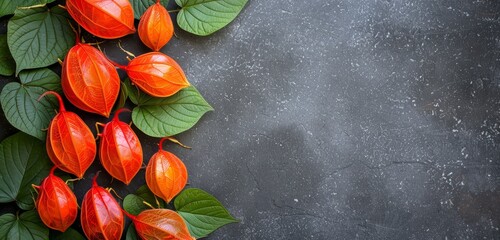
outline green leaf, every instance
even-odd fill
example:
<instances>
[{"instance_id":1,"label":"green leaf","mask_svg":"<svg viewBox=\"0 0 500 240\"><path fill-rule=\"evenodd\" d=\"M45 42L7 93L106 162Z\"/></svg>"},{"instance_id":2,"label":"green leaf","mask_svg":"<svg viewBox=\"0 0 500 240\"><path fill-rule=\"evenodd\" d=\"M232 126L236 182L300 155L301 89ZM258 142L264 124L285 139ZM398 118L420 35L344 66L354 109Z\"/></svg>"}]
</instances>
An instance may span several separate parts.
<instances>
[{"instance_id":1,"label":"green leaf","mask_svg":"<svg viewBox=\"0 0 500 240\"><path fill-rule=\"evenodd\" d=\"M35 5L39 5L49 3L55 1L53 0L3 0L5 1L0 1L0 17L11 14L13 14L17 7L26 7Z\"/></svg>"},{"instance_id":2,"label":"green leaf","mask_svg":"<svg viewBox=\"0 0 500 240\"><path fill-rule=\"evenodd\" d=\"M137 235L136 230L133 224L130 224L126 233L126 240L136 240L138 239Z\"/></svg>"},{"instance_id":3,"label":"green leaf","mask_svg":"<svg viewBox=\"0 0 500 240\"><path fill-rule=\"evenodd\" d=\"M144 13L147 9L147 8L156 3L156 0L130 0L130 2L132 6L134 11L134 15L135 19L140 19ZM161 0L161 4L164 6L167 6L168 4L168 0Z\"/></svg>"},{"instance_id":4,"label":"green leaf","mask_svg":"<svg viewBox=\"0 0 500 240\"><path fill-rule=\"evenodd\" d=\"M172 136L187 130L194 126L205 113L214 110L193 86L191 86L183 89L171 97L165 98L159 98L142 95L140 96L145 96L137 99L138 106L133 110L132 117L133 122L141 131L150 136L155 137L161 137Z\"/></svg>"},{"instance_id":5,"label":"green leaf","mask_svg":"<svg viewBox=\"0 0 500 240\"><path fill-rule=\"evenodd\" d=\"M177 16L178 25L184 30L197 35L204 36L214 33L224 27L236 18L236 17L243 8L247 2L247 0L176 0L176 3L182 8Z\"/></svg>"},{"instance_id":6,"label":"green leaf","mask_svg":"<svg viewBox=\"0 0 500 240\"><path fill-rule=\"evenodd\" d=\"M0 203L16 201L20 208L25 210L32 209L34 205L33 200L32 184L39 185L43 178L47 176L52 165L47 155L44 142L23 133L19 132L7 138L0 143Z\"/></svg>"},{"instance_id":7,"label":"green leaf","mask_svg":"<svg viewBox=\"0 0 500 240\"><path fill-rule=\"evenodd\" d=\"M27 9L17 9L14 16L9 20L7 30L9 49L16 63L16 75L22 70L27 69L45 67L57 62L58 58L63 59L67 52L75 43L75 35L70 26L67 11L58 6L49 9L46 7L39 7Z\"/></svg>"},{"instance_id":8,"label":"green leaf","mask_svg":"<svg viewBox=\"0 0 500 240\"><path fill-rule=\"evenodd\" d=\"M152 98L149 94L145 93L136 86L127 78L123 82L127 89L128 97L135 105L139 105L151 100L153 97Z\"/></svg>"},{"instance_id":9,"label":"green leaf","mask_svg":"<svg viewBox=\"0 0 500 240\"><path fill-rule=\"evenodd\" d=\"M152 206L156 208L165 208L165 203L162 199L154 197L155 196L146 185L142 185L134 194L129 194L124 198L123 203L123 208L128 212L134 215L136 215L145 210L152 208L143 202L146 202Z\"/></svg>"},{"instance_id":10,"label":"green leaf","mask_svg":"<svg viewBox=\"0 0 500 240\"><path fill-rule=\"evenodd\" d=\"M8 83L2 90L0 94L0 100L5 116L11 125L20 130L41 140L45 139L46 133L43 129L47 128L51 120L54 116L58 105L55 99L48 98L44 98L38 101L39 96L48 90L60 91L60 80L57 74L48 69L39 69L22 71L19 75L20 83L16 82Z\"/></svg>"},{"instance_id":11,"label":"green leaf","mask_svg":"<svg viewBox=\"0 0 500 240\"><path fill-rule=\"evenodd\" d=\"M196 238L201 238L206 236L215 230L227 224L237 222L239 221L230 215L230 214L217 199L208 193L200 189L194 188L189 188L181 192L174 200L174 205L177 211L185 221L192 236Z\"/></svg>"},{"instance_id":12,"label":"green leaf","mask_svg":"<svg viewBox=\"0 0 500 240\"><path fill-rule=\"evenodd\" d=\"M44 240L49 239L49 230L43 223L39 217L36 210L32 210L23 213L18 217L10 213L5 214L0 217L0 239L5 240L3 239L36 240Z\"/></svg>"},{"instance_id":13,"label":"green leaf","mask_svg":"<svg viewBox=\"0 0 500 240\"><path fill-rule=\"evenodd\" d=\"M132 85L131 81L127 78L122 82L125 86L127 90L128 97L136 106L138 103L138 96L141 92L137 87Z\"/></svg>"},{"instance_id":14,"label":"green leaf","mask_svg":"<svg viewBox=\"0 0 500 240\"><path fill-rule=\"evenodd\" d=\"M58 231L52 231L50 239L53 240L84 240L86 239L84 236L74 229L70 228L69 228L64 232L62 233Z\"/></svg>"},{"instance_id":15,"label":"green leaf","mask_svg":"<svg viewBox=\"0 0 500 240\"><path fill-rule=\"evenodd\" d=\"M147 209L151 209L150 208L142 202L145 201L141 198L134 194L129 194L124 198L123 202L123 206L124 210L131 214L136 215L137 215L141 212Z\"/></svg>"},{"instance_id":16,"label":"green leaf","mask_svg":"<svg viewBox=\"0 0 500 240\"><path fill-rule=\"evenodd\" d=\"M157 208L165 208L166 204L165 201L160 198L156 197L148 187L147 185L142 185L144 186L139 187L135 193L135 194L151 205Z\"/></svg>"},{"instance_id":17,"label":"green leaf","mask_svg":"<svg viewBox=\"0 0 500 240\"><path fill-rule=\"evenodd\" d=\"M127 87L124 82L121 82L121 84L118 101L117 102L114 108L116 110L117 110L124 107L127 99L128 97L128 91Z\"/></svg>"},{"instance_id":18,"label":"green leaf","mask_svg":"<svg viewBox=\"0 0 500 240\"><path fill-rule=\"evenodd\" d=\"M10 52L8 48L7 41L7 35L4 34L0 34L0 75L9 76L11 76L15 71L15 63Z\"/></svg>"}]
</instances>

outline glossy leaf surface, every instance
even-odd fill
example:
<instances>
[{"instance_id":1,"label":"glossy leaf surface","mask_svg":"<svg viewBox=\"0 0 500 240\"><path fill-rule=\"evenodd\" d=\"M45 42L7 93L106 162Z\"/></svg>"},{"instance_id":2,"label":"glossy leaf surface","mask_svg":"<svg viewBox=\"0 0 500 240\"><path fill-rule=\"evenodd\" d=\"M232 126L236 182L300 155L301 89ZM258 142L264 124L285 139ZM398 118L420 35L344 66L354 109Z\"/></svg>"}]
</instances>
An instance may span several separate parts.
<instances>
[{"instance_id":1,"label":"glossy leaf surface","mask_svg":"<svg viewBox=\"0 0 500 240\"><path fill-rule=\"evenodd\" d=\"M169 14L166 9L162 6L159 1L149 7L141 18L138 27L138 33L141 40L144 44L154 51L159 51L172 37L174 33L174 27L171 19Z\"/></svg>"},{"instance_id":2,"label":"glossy leaf surface","mask_svg":"<svg viewBox=\"0 0 500 240\"><path fill-rule=\"evenodd\" d=\"M49 126L47 135L46 146L47 152L51 160L59 169L75 175L79 178L82 178L85 172L91 166L96 154L96 145L94 137L92 133L88 127L79 116L74 113L65 110L61 97L55 92L47 92L48 93L56 95L59 101L60 107L59 113L54 117Z\"/></svg>"},{"instance_id":3,"label":"glossy leaf surface","mask_svg":"<svg viewBox=\"0 0 500 240\"><path fill-rule=\"evenodd\" d=\"M61 82L64 93L67 99L74 105L82 110L102 115L108 118L120 91L120 80L117 72L113 64L109 62L102 52L87 44L83 44L78 41L76 45L70 49L64 61L61 76Z\"/></svg>"},{"instance_id":4,"label":"glossy leaf surface","mask_svg":"<svg viewBox=\"0 0 500 240\"><path fill-rule=\"evenodd\" d=\"M205 237L215 230L227 224L237 222L239 220L234 219L222 204L214 197L208 193L200 189L194 188L190 188L183 191L175 198L174 205L177 211L185 221L192 236L199 238Z\"/></svg>"},{"instance_id":5,"label":"glossy leaf surface","mask_svg":"<svg viewBox=\"0 0 500 240\"><path fill-rule=\"evenodd\" d=\"M45 227L43 223L39 217L36 210L30 210L19 215L19 216L9 213L0 216L0 239L5 240L44 240L49 239L49 229Z\"/></svg>"},{"instance_id":6,"label":"glossy leaf surface","mask_svg":"<svg viewBox=\"0 0 500 240\"><path fill-rule=\"evenodd\" d=\"M26 210L32 209L34 206L33 196L34 192L31 186L33 184L39 184L47 175L51 167L51 163L47 155L43 142L35 138L23 133L17 133L0 142L0 177L0 203L5 203L15 201L20 208Z\"/></svg>"},{"instance_id":7,"label":"glossy leaf surface","mask_svg":"<svg viewBox=\"0 0 500 240\"><path fill-rule=\"evenodd\" d=\"M171 153L162 149L162 144L165 139L164 137L159 144L159 151L152 156L147 166L145 176L148 187L155 195L163 199L168 203L184 188L187 182L188 175L187 170L183 162L178 157Z\"/></svg>"},{"instance_id":8,"label":"glossy leaf surface","mask_svg":"<svg viewBox=\"0 0 500 240\"><path fill-rule=\"evenodd\" d=\"M102 0L98 1L88 0L66 0L66 7L70 15L86 30L92 34L101 38L112 39L119 38L135 32L134 21L134 15L132 7L128 0Z\"/></svg>"},{"instance_id":9,"label":"glossy leaf surface","mask_svg":"<svg viewBox=\"0 0 500 240\"><path fill-rule=\"evenodd\" d=\"M39 68L48 66L57 62L58 58L62 60L75 41L75 35L70 26L69 19L66 11L58 6L54 6L50 10L46 7L39 7L28 9L17 9L14 16L9 20L7 29L9 49L16 63L16 74L25 69Z\"/></svg>"},{"instance_id":10,"label":"glossy leaf surface","mask_svg":"<svg viewBox=\"0 0 500 240\"><path fill-rule=\"evenodd\" d=\"M194 126L205 113L214 110L193 86L183 89L173 96L166 98L158 98L150 97L143 93L132 97L133 90L129 91L130 97L138 101L138 106L133 109L132 118L134 125L147 135L155 137L159 137L172 136L178 134L187 130Z\"/></svg>"},{"instance_id":11,"label":"glossy leaf surface","mask_svg":"<svg viewBox=\"0 0 500 240\"><path fill-rule=\"evenodd\" d=\"M105 189L97 185L96 179L97 175L93 178L93 184L90 190L85 195L82 202L81 211L81 224L84 232L88 239L120 239L124 228L124 216L118 203L112 195Z\"/></svg>"},{"instance_id":12,"label":"glossy leaf surface","mask_svg":"<svg viewBox=\"0 0 500 240\"><path fill-rule=\"evenodd\" d=\"M4 1L0 1L0 17L11 14L13 14L18 7L28 7L30 6L44 4L49 3L55 1L53 0L12 0L10 1L6 0Z\"/></svg>"},{"instance_id":13,"label":"glossy leaf surface","mask_svg":"<svg viewBox=\"0 0 500 240\"><path fill-rule=\"evenodd\" d=\"M42 182L40 186L36 187L38 190L38 197L36 201L36 208L42 221L43 221L45 225L52 229L62 232L66 231L73 223L76 219L78 212L78 207L76 197L72 191L61 178L54 175L54 171L56 167L53 167L49 175Z\"/></svg>"},{"instance_id":14,"label":"glossy leaf surface","mask_svg":"<svg viewBox=\"0 0 500 240\"><path fill-rule=\"evenodd\" d=\"M178 25L184 30L197 35L204 36L214 33L224 27L236 18L236 17L243 8L247 2L247 0L176 0L177 5L181 6L182 8L177 16Z\"/></svg>"},{"instance_id":15,"label":"glossy leaf surface","mask_svg":"<svg viewBox=\"0 0 500 240\"><path fill-rule=\"evenodd\" d=\"M3 64L0 64L0 75L9 76L11 76L15 71L15 63L7 44L7 35L5 34L0 34L0 62Z\"/></svg>"},{"instance_id":16,"label":"glossy leaf surface","mask_svg":"<svg viewBox=\"0 0 500 240\"><path fill-rule=\"evenodd\" d=\"M24 132L41 140L46 139L46 131L44 130L49 124L51 120L56 114L54 110L57 106L57 102L50 99L42 99L38 101L40 95L49 90L56 91L60 91L60 80L58 75L49 69L44 68L42 69L26 70L22 71L19 75L20 82L11 82L4 86L0 95L0 102L6 118L12 126Z\"/></svg>"},{"instance_id":17,"label":"glossy leaf surface","mask_svg":"<svg viewBox=\"0 0 500 240\"><path fill-rule=\"evenodd\" d=\"M188 230L186 225L181 217L174 211L166 209L150 209L142 212L138 215L134 216L127 214L132 220L135 227L136 232L142 239L149 240L164 239L168 239L191 240L196 238L191 237Z\"/></svg>"},{"instance_id":18,"label":"glossy leaf surface","mask_svg":"<svg viewBox=\"0 0 500 240\"><path fill-rule=\"evenodd\" d=\"M137 136L130 126L130 125L124 122L120 121L118 117L121 112L127 109L120 109L115 114L113 120L105 125L102 134L100 135L101 139L100 146L100 157L102 165L111 176L128 185L140 169L143 161L143 153L141 144Z\"/></svg>"},{"instance_id":19,"label":"glossy leaf surface","mask_svg":"<svg viewBox=\"0 0 500 240\"><path fill-rule=\"evenodd\" d=\"M181 67L171 57L159 52L151 52L139 56L130 61L126 67L121 67L128 72L127 73L131 81L142 90L152 96L161 97L167 97L176 93L180 90L190 85Z\"/></svg>"}]
</instances>

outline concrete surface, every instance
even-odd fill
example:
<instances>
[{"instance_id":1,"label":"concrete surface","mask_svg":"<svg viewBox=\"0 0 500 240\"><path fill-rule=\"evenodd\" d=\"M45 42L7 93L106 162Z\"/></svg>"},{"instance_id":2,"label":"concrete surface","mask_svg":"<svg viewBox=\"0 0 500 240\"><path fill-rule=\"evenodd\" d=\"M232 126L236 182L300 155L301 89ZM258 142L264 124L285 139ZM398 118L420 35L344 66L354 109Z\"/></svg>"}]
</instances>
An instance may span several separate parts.
<instances>
[{"instance_id":1,"label":"concrete surface","mask_svg":"<svg viewBox=\"0 0 500 240\"><path fill-rule=\"evenodd\" d=\"M179 61L188 77L217 111L209 113L191 130L178 136L182 142L193 147L190 151L171 144L166 147L178 155L188 166L190 186L205 189L218 198L240 222L220 228L207 239L500 239L500 41L500 2L489 0L461 1L362 0L302 1L251 1L231 25L209 37L195 37L178 29L177 36L163 51ZM124 40L124 47L137 53L148 51L140 43L136 35ZM157 140L142 136L146 160L154 153ZM102 46L113 59L120 61L124 55L116 49L116 42ZM121 195L134 191L145 180L139 179L129 189L111 182ZM88 179L74 185L80 198L91 183Z\"/></svg>"}]
</instances>

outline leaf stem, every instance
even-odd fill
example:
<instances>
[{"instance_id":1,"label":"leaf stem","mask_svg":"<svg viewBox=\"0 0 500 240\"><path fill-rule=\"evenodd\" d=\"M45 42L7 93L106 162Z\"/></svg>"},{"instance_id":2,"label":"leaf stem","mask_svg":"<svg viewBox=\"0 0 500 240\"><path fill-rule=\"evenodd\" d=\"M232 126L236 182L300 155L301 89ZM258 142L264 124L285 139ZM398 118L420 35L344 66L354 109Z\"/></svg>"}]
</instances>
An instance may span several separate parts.
<instances>
[{"instance_id":1,"label":"leaf stem","mask_svg":"<svg viewBox=\"0 0 500 240\"><path fill-rule=\"evenodd\" d=\"M47 5L45 4L37 4L39 5L35 5L24 7L17 7L17 9L24 10L32 9L35 8L44 7Z\"/></svg>"},{"instance_id":2,"label":"leaf stem","mask_svg":"<svg viewBox=\"0 0 500 240\"><path fill-rule=\"evenodd\" d=\"M181 7L180 9L168 10L168 13L175 13L180 11L181 10L183 9Z\"/></svg>"},{"instance_id":3,"label":"leaf stem","mask_svg":"<svg viewBox=\"0 0 500 240\"><path fill-rule=\"evenodd\" d=\"M154 209L154 207L149 203L145 201L141 202L152 209Z\"/></svg>"},{"instance_id":4,"label":"leaf stem","mask_svg":"<svg viewBox=\"0 0 500 240\"><path fill-rule=\"evenodd\" d=\"M132 53L131 52L124 49L121 44L121 41L119 41L118 44L119 48L128 55L135 58L136 56Z\"/></svg>"},{"instance_id":5,"label":"leaf stem","mask_svg":"<svg viewBox=\"0 0 500 240\"><path fill-rule=\"evenodd\" d=\"M189 146L185 145L176 139L172 137L167 137L168 140L179 145L184 148L189 149L193 149Z\"/></svg>"},{"instance_id":6,"label":"leaf stem","mask_svg":"<svg viewBox=\"0 0 500 240\"><path fill-rule=\"evenodd\" d=\"M105 127L107 125L99 122L96 122L95 125L97 136L96 141L99 137L100 135L101 137L100 129L99 131L99 126Z\"/></svg>"}]
</instances>

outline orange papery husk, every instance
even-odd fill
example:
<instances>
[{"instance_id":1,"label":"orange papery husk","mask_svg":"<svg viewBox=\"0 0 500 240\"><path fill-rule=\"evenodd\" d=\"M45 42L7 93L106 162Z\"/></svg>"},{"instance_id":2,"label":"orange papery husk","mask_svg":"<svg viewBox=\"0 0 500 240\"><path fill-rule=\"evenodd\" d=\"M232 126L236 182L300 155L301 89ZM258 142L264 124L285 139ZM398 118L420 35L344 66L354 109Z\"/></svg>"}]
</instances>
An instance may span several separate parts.
<instances>
[{"instance_id":1,"label":"orange papery husk","mask_svg":"<svg viewBox=\"0 0 500 240\"><path fill-rule=\"evenodd\" d=\"M155 51L159 51L172 37L174 33L174 27L168 11L161 5L160 0L157 0L157 2L148 8L144 13L141 18L138 27L138 33L141 40L146 46Z\"/></svg>"},{"instance_id":2,"label":"orange papery husk","mask_svg":"<svg viewBox=\"0 0 500 240\"><path fill-rule=\"evenodd\" d=\"M170 57L160 52L151 52L139 56L131 60L127 66L123 66L116 64L115 65L126 71L130 79L135 85L148 94L155 97L167 97L176 93L180 90L190 85L183 71L177 62Z\"/></svg>"},{"instance_id":3,"label":"orange papery husk","mask_svg":"<svg viewBox=\"0 0 500 240\"><path fill-rule=\"evenodd\" d=\"M68 52L65 58L62 69L61 78L62 88L67 99L78 108L88 112L99 114L108 118L112 108L119 94L120 88L120 79L115 67L104 55L102 52L91 46L80 42L77 35L77 43Z\"/></svg>"},{"instance_id":4,"label":"orange papery husk","mask_svg":"<svg viewBox=\"0 0 500 240\"><path fill-rule=\"evenodd\" d=\"M104 126L104 130L100 135L100 157L102 165L111 176L128 185L140 169L143 162L143 156L142 147L139 139L129 124L126 123L119 120L119 113L130 110L122 108L115 112L114 118Z\"/></svg>"},{"instance_id":5,"label":"orange papery husk","mask_svg":"<svg viewBox=\"0 0 500 240\"><path fill-rule=\"evenodd\" d=\"M54 166L47 177L42 182L40 186L34 186L38 192L38 196L36 202L36 208L43 223L49 228L63 232L65 231L73 224L77 217L78 211L78 206L76 197L71 190L62 179L54 175L54 171L58 167Z\"/></svg>"},{"instance_id":6,"label":"orange papery husk","mask_svg":"<svg viewBox=\"0 0 500 240\"><path fill-rule=\"evenodd\" d=\"M176 156L172 153L162 149L162 145L166 138L163 138L159 144L159 150L151 158L146 168L145 179L146 177L146 182L150 190L157 196L169 203L185 186L187 182L188 176L187 170L183 162Z\"/></svg>"},{"instance_id":7,"label":"orange papery husk","mask_svg":"<svg viewBox=\"0 0 500 240\"><path fill-rule=\"evenodd\" d=\"M90 189L85 195L82 202L80 219L82 228L87 238L92 240L95 239L102 239L111 240L120 239L124 228L124 216L118 203L115 198L111 195L109 191L97 185L96 178L97 180L97 174L93 179L92 187Z\"/></svg>"},{"instance_id":8,"label":"orange papery husk","mask_svg":"<svg viewBox=\"0 0 500 240\"><path fill-rule=\"evenodd\" d=\"M174 239L183 240L194 240L195 238L190 235L188 228L181 216L177 212L167 209L148 209L135 216L131 215L124 211L127 216L131 219L138 235L144 240Z\"/></svg>"},{"instance_id":9,"label":"orange papery husk","mask_svg":"<svg viewBox=\"0 0 500 240\"><path fill-rule=\"evenodd\" d=\"M60 105L59 113L53 118L48 128L46 142L46 149L49 157L54 164L60 169L66 172L73 174L79 178L82 178L85 172L90 166L94 160L96 155L96 143L93 135L91 131L82 119L77 114L65 110L62 99L58 93L51 91L46 91L40 98L48 94L52 94L56 96Z\"/></svg>"},{"instance_id":10,"label":"orange papery husk","mask_svg":"<svg viewBox=\"0 0 500 240\"><path fill-rule=\"evenodd\" d=\"M134 14L133 9L129 0L66 0L66 8L73 19L87 31L96 36L107 39L116 39L135 32L134 21Z\"/></svg>"}]
</instances>

